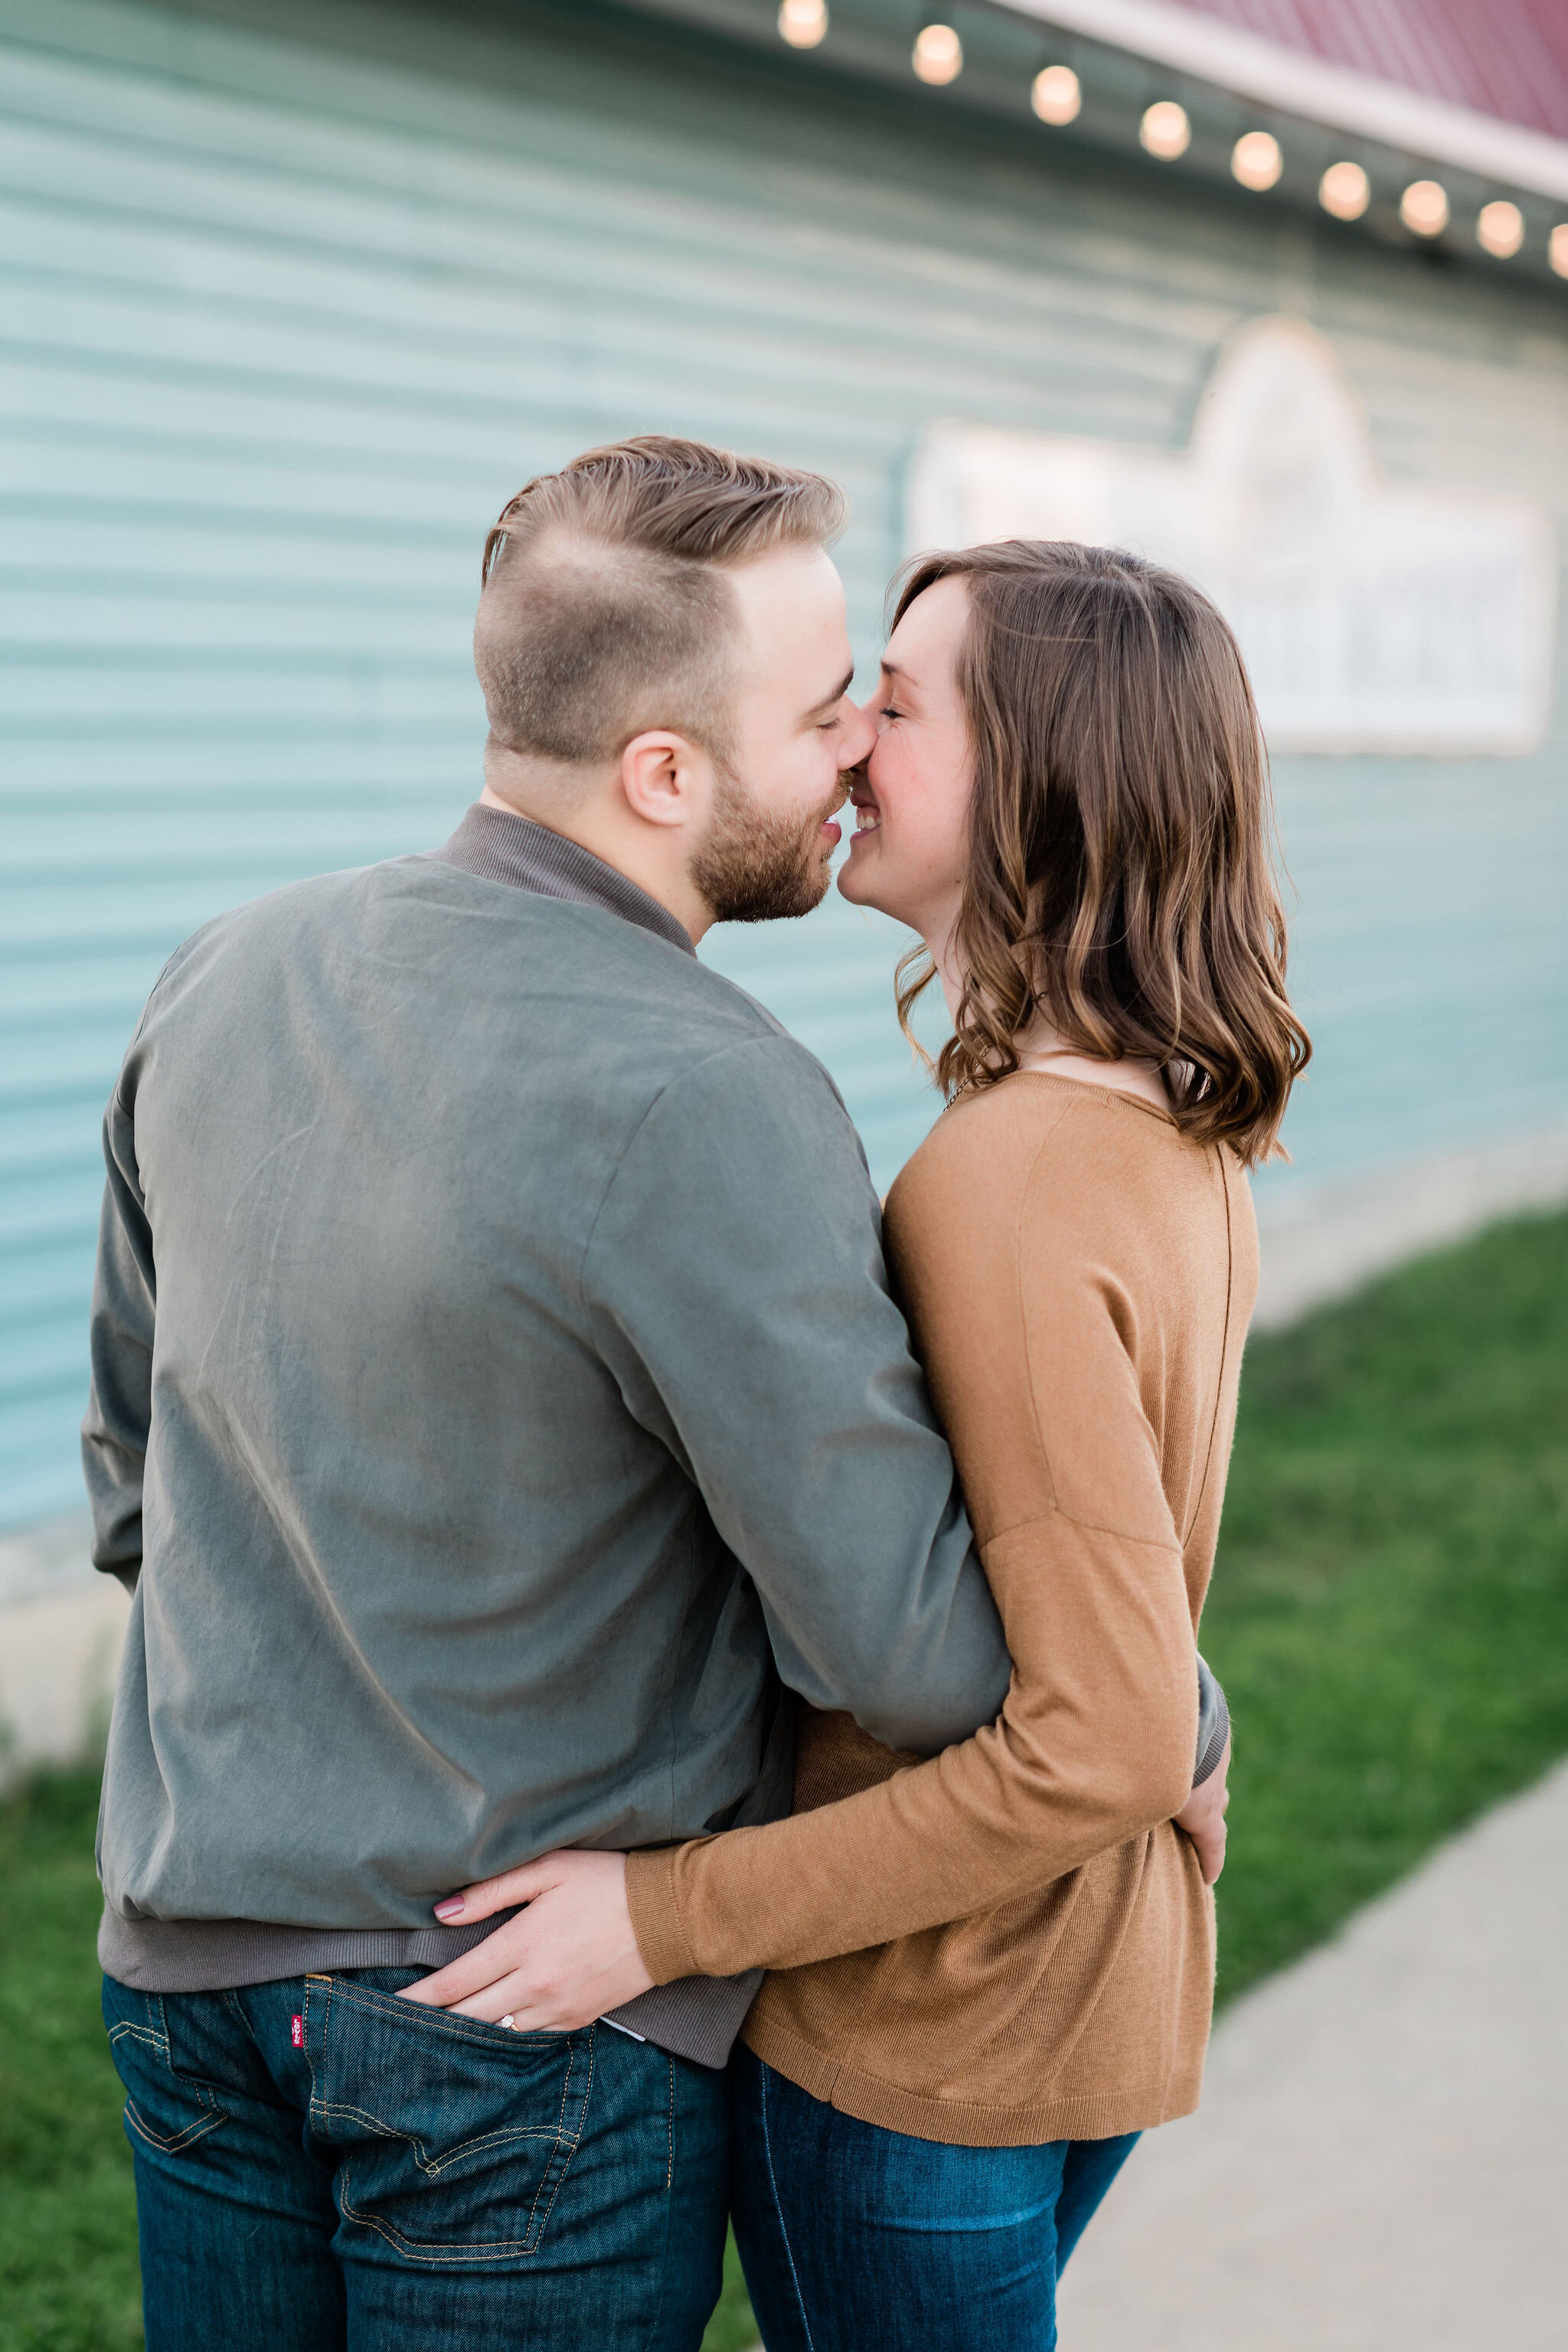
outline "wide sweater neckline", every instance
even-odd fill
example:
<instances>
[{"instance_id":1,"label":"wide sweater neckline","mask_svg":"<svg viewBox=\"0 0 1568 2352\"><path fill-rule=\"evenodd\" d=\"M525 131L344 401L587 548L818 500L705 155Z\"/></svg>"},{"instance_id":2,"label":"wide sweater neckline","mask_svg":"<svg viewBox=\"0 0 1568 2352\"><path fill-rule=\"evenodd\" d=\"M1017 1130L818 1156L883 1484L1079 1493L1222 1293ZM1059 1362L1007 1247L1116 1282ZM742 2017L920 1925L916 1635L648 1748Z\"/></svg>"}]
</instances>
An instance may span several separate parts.
<instances>
[{"instance_id":1,"label":"wide sweater neckline","mask_svg":"<svg viewBox=\"0 0 1568 2352\"><path fill-rule=\"evenodd\" d=\"M991 1087L958 1096L946 1108L950 1113L975 1106L988 1098L998 1098L1023 1080L1058 1087L1065 1087L1104 1103L1129 1108L1180 1136L1181 1130L1173 1114L1119 1089L1051 1072L1017 1069Z\"/></svg>"}]
</instances>

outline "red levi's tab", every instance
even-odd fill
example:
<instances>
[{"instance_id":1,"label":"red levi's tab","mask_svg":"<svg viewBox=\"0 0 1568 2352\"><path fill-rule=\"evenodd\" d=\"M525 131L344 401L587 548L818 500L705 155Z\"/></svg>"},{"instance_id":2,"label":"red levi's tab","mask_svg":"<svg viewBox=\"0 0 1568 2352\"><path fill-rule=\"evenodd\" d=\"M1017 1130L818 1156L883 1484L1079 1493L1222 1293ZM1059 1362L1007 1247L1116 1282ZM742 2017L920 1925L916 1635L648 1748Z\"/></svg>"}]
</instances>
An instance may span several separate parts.
<instances>
[{"instance_id":1,"label":"red levi's tab","mask_svg":"<svg viewBox=\"0 0 1568 2352\"><path fill-rule=\"evenodd\" d=\"M303 2019L302 2014L293 2014L290 2021L292 2048L302 2049L304 2044Z\"/></svg>"}]
</instances>

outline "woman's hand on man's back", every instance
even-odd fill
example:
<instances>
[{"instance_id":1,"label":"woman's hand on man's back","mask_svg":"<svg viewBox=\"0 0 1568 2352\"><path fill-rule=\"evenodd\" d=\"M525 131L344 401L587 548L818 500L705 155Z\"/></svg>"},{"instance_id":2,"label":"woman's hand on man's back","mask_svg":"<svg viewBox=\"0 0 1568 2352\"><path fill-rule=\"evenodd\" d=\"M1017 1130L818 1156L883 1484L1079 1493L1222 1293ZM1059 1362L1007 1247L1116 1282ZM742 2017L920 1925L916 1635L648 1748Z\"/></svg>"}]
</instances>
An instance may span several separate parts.
<instances>
[{"instance_id":1,"label":"woman's hand on man's back","mask_svg":"<svg viewBox=\"0 0 1568 2352\"><path fill-rule=\"evenodd\" d=\"M406 1989L401 1997L526 2031L572 2032L649 1989L653 1981L639 1953L626 1897L626 1856L619 1853L564 1850L466 1889L434 1907L445 1925L467 1924L522 1906L488 1937L440 1969Z\"/></svg>"}]
</instances>

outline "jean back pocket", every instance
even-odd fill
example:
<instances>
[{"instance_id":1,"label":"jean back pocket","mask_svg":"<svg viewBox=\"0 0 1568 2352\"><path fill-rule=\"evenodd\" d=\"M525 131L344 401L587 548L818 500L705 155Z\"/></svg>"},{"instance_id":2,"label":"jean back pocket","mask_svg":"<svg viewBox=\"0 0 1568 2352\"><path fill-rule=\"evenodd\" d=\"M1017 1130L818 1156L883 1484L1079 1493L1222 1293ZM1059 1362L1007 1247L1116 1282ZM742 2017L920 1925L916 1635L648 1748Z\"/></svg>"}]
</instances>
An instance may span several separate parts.
<instances>
[{"instance_id":1,"label":"jean back pocket","mask_svg":"<svg viewBox=\"0 0 1568 2352\"><path fill-rule=\"evenodd\" d=\"M302 2032L313 2085L309 2119L313 2138L333 2159L342 2221L349 2233L370 2232L396 2256L417 2264L465 2268L512 2262L534 2254L585 2123L594 2070L593 2029L569 2034L518 2032L400 1998L348 1977L307 1978Z\"/></svg>"}]
</instances>

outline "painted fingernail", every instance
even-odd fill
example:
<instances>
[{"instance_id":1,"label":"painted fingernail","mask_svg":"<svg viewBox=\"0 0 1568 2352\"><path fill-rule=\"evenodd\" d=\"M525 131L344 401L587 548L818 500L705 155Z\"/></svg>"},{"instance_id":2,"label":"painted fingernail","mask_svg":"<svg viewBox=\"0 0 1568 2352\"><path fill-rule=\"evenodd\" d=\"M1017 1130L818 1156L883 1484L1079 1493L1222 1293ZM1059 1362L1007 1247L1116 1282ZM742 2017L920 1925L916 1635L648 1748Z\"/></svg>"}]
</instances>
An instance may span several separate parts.
<instances>
[{"instance_id":1,"label":"painted fingernail","mask_svg":"<svg viewBox=\"0 0 1568 2352\"><path fill-rule=\"evenodd\" d=\"M434 1914L437 1918L447 1919L460 1916L465 1908L463 1898L459 1895L444 1899L434 1906Z\"/></svg>"}]
</instances>

